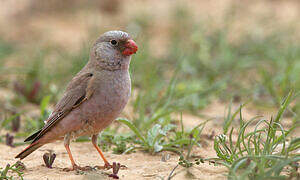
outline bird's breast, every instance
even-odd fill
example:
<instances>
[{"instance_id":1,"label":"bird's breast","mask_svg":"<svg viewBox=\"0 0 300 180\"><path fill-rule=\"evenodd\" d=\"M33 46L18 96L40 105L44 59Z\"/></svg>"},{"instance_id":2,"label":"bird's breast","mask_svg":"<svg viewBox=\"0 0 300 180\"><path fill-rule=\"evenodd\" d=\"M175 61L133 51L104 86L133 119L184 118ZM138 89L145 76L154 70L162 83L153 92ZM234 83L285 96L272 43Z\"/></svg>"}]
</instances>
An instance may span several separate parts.
<instances>
[{"instance_id":1,"label":"bird's breast","mask_svg":"<svg viewBox=\"0 0 300 180\"><path fill-rule=\"evenodd\" d=\"M130 77L128 71L124 72L113 71L101 76L98 80L97 78L95 84L96 86L95 91L90 99L86 103L86 108L81 109L87 112L83 112L88 116L87 119L90 125L94 126L96 131L100 131L112 122L116 118L117 118L124 108L128 101L130 96L131 90L131 84Z\"/></svg>"}]
</instances>

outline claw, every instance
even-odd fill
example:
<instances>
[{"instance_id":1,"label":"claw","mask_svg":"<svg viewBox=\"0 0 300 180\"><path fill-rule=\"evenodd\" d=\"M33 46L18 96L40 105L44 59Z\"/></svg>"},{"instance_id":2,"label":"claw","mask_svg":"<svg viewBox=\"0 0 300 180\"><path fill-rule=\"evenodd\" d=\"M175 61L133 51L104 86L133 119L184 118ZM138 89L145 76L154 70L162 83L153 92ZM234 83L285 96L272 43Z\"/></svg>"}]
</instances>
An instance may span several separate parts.
<instances>
[{"instance_id":1,"label":"claw","mask_svg":"<svg viewBox=\"0 0 300 180\"><path fill-rule=\"evenodd\" d=\"M81 167L75 164L75 166L74 164L72 168L65 168L62 170L68 172L71 171L79 171L77 170L86 171L91 171L93 168L90 166Z\"/></svg>"},{"instance_id":2,"label":"claw","mask_svg":"<svg viewBox=\"0 0 300 180\"><path fill-rule=\"evenodd\" d=\"M111 164L107 163L105 163L104 168L107 169L111 169L113 166Z\"/></svg>"},{"instance_id":3,"label":"claw","mask_svg":"<svg viewBox=\"0 0 300 180\"><path fill-rule=\"evenodd\" d=\"M101 170L105 169L108 170L114 167L112 166L114 165L112 165L108 163L103 166L96 166L93 168L101 169ZM127 169L127 166L123 165L120 165L120 169Z\"/></svg>"},{"instance_id":4,"label":"claw","mask_svg":"<svg viewBox=\"0 0 300 180\"><path fill-rule=\"evenodd\" d=\"M112 168L112 167L113 166L108 163L107 163L103 166L95 166L95 168L100 169L104 169L108 170Z\"/></svg>"}]
</instances>

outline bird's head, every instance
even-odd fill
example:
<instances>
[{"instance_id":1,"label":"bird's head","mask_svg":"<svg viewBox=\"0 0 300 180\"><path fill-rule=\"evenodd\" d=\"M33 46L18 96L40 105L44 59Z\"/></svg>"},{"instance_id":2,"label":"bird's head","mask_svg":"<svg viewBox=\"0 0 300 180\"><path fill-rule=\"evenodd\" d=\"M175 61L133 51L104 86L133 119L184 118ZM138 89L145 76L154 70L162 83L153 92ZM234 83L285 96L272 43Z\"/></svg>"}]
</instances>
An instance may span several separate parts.
<instances>
[{"instance_id":1,"label":"bird's head","mask_svg":"<svg viewBox=\"0 0 300 180\"><path fill-rule=\"evenodd\" d=\"M101 35L96 41L91 51L91 59L95 61L96 61L97 66L98 65L103 69L109 70L128 69L131 57L131 55L137 52L138 48L136 44L126 32L118 31L110 31Z\"/></svg>"}]
</instances>

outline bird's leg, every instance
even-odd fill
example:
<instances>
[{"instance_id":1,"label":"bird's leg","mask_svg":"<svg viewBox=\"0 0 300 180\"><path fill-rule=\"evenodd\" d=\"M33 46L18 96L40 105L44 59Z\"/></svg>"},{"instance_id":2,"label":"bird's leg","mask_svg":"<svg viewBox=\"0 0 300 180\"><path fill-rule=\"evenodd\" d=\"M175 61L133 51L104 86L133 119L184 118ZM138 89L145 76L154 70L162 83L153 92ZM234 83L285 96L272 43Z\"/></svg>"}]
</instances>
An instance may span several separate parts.
<instances>
[{"instance_id":1,"label":"bird's leg","mask_svg":"<svg viewBox=\"0 0 300 180\"><path fill-rule=\"evenodd\" d=\"M72 168L64 168L64 171L83 170L81 171L91 170L92 168L88 166L84 167L81 167L76 164L74 160L71 152L69 147L70 141L70 136L68 133L66 136L65 134L64 141L64 145L69 156L69 158L71 162L72 166Z\"/></svg>"},{"instance_id":2,"label":"bird's leg","mask_svg":"<svg viewBox=\"0 0 300 180\"><path fill-rule=\"evenodd\" d=\"M105 168L109 169L113 166L111 165L110 164L104 156L101 150L98 146L97 144L97 140L98 134L96 135L92 135L92 142L94 146L100 155L104 162L105 163L104 168L107 169Z\"/></svg>"}]
</instances>

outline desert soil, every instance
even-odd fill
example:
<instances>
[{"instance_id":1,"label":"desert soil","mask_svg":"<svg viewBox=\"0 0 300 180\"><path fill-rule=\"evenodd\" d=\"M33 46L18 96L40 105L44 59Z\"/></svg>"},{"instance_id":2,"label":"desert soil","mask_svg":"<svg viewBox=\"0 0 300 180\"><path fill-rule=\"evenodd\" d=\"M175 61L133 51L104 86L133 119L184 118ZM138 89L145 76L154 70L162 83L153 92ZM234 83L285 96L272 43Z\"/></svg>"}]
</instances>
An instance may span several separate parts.
<instances>
[{"instance_id":1,"label":"desert soil","mask_svg":"<svg viewBox=\"0 0 300 180\"><path fill-rule=\"evenodd\" d=\"M112 173L112 170L95 170L83 172L65 172L63 169L67 167L71 167L70 161L63 145L63 142L57 142L55 143L47 144L36 151L23 160L21 161L25 164L26 168L24 172L24 179L32 180L43 179L109 179L108 174ZM109 151L104 153L107 159L111 162L118 162L128 167L125 169L121 169L118 174L121 179L167 179L167 178L172 170L177 164L179 159L178 155L171 152L163 152L153 155L140 151L134 153L118 155ZM221 118L224 113L226 105L219 102L214 102L203 111L206 117L217 117L206 125L201 137L201 147L195 147L192 152L193 155L207 158L210 157L217 157L213 148L213 138L208 138L212 133L217 135L222 133L222 125L223 121ZM185 168L178 166L174 172L177 175L172 179L226 179L227 168L220 166L216 166L205 162L204 164L196 165L189 169L189 173ZM90 166L103 165L103 162L95 149L90 142L75 142L71 144L71 150L78 165L83 166ZM5 167L7 163L14 164L17 160L13 157L26 147L25 145L12 148L3 144L0 144L0 155L1 159L0 163L0 167ZM49 150L53 150L57 155L52 169L45 167L42 157L42 155ZM183 116L183 121L186 128L191 128L203 121L203 119L188 114ZM254 110L250 108L245 108L243 112L245 120L248 120L258 114L264 115L268 119L272 113L265 114ZM297 133L292 136L300 136L299 131L294 131ZM236 104L233 108L234 110L239 106ZM285 123L288 128L289 124ZM283 121L288 122L288 120Z\"/></svg>"},{"instance_id":2,"label":"desert soil","mask_svg":"<svg viewBox=\"0 0 300 180\"><path fill-rule=\"evenodd\" d=\"M88 25L96 22L98 28L116 29L120 28L118 19L125 15L125 19L135 15L134 12L145 11L149 13L155 8L155 14L161 14L165 13L165 16L152 16L159 20L153 27L160 27L153 30L153 34L157 34L157 37L153 37L153 42L157 39L159 43L163 42L160 35L162 30L166 28L161 20L168 21L167 14L171 12L165 9L171 7L168 1L161 4L161 1L142 1L134 3L123 3L122 13L110 19L100 13L80 12L75 16L78 21L74 22L74 17L53 14L51 15L40 13L41 16L35 15L25 14L25 23L21 23L22 19L18 14L22 14L23 10L27 7L29 0L21 2L15 0L11 1L1 1L0 8L0 26L8 28L1 28L0 32L4 39L9 40L13 40L27 46L27 42L37 43L36 39L43 44L54 42L70 49L78 49L72 47L82 45L82 41L87 38ZM95 170L88 172L66 172L62 169L71 166L69 159L62 142L57 142L42 147L22 161L25 165L24 178L30 180L41 179L109 179L106 173L111 173L111 170ZM172 170L178 163L178 155L168 152L164 152L153 155L139 151L131 154L117 155L109 151L104 153L107 158L112 162L119 162L128 167L119 171L119 175L120 179L166 179ZM238 16L236 24L232 30L232 34L239 34L243 28L252 29L258 25L252 21L253 17L248 14L258 15L270 12L275 12L276 23L278 19L284 26L287 20L292 21L299 18L298 3L295 4L291 1L276 3L265 1L258 1L248 6L244 16ZM173 179L226 179L227 168L220 166L216 166L206 163L189 169L191 173L194 177L188 176L187 172L183 167L178 167L175 172L177 174ZM228 7L233 1L227 0L217 3L210 1L190 1L192 7L196 8L196 15L200 17L213 17L214 23L220 26L222 18ZM84 166L104 165L97 152L89 142L83 143L71 143L71 150L78 165ZM216 102L211 104L209 107L202 111L209 117L215 117L216 120L209 122L204 130L203 134L210 135L214 131L216 135L222 132L223 117L226 104ZM0 143L0 167L5 167L7 163L14 164L17 160L13 157L26 147L26 145L13 148ZM213 139L204 139L201 148L195 148L193 154L203 157L217 157L213 148ZM43 161L42 156L49 149L53 150L57 155L52 169L46 168ZM274 111L243 110L243 113L246 120L257 115L264 115L265 118L269 119L271 115L275 115ZM204 120L200 118L185 114L183 118L185 126L191 128ZM0 99L5 99L9 93L5 92L6 96ZM300 131L295 131L299 134L293 135L299 137ZM160 3L159 9L156 3ZM165 162L161 159L167 159Z\"/></svg>"},{"instance_id":3,"label":"desert soil","mask_svg":"<svg viewBox=\"0 0 300 180\"><path fill-rule=\"evenodd\" d=\"M47 144L36 151L23 160L21 161L25 164L26 168L24 172L24 179L32 180L41 179L109 179L108 174L112 173L112 170L95 170L83 172L65 172L63 169L67 167L71 167L71 164L62 142L57 142L55 143ZM167 178L173 169L178 163L179 156L177 154L170 152L163 152L153 155L140 151L134 153L118 155L109 151L104 153L107 159L111 162L118 162L127 167L126 169L121 169L118 174L121 179L167 179ZM212 164L205 163L189 168L189 174L185 168L178 166L174 172L177 175L172 179L189 179L193 178L198 179L226 179L226 168L221 166L215 166ZM90 142L73 142L70 147L73 155L78 165L83 166L90 166L103 165L103 162L99 155ZM213 139L208 139L207 136L211 135L213 131L217 134L221 133L221 128L215 128L221 125L217 120L209 122L203 132L202 147L195 147L192 152L194 155L202 157L216 157L215 152L213 149ZM0 163L0 167L5 167L7 163L14 164L17 160L13 157L26 147L25 145L12 148L3 144L0 144L0 155L1 159ZM42 155L49 150L53 150L57 156L51 170L44 165ZM203 119L190 115L184 115L184 124L187 129L191 128L203 121ZM225 106L218 103L213 103L206 110L205 116L211 116L213 112L220 111L222 116ZM11 174L15 176L17 174Z\"/></svg>"},{"instance_id":4,"label":"desert soil","mask_svg":"<svg viewBox=\"0 0 300 180\"><path fill-rule=\"evenodd\" d=\"M34 180L39 179L64 179L68 180L75 179L110 179L106 173L111 173L113 170L95 170L83 172L67 172L63 171L63 168L70 167L70 161L62 143L59 142L46 145L35 152L22 161L25 165L26 169L24 172L24 179L30 179ZM118 174L121 179L166 179L172 170L178 163L178 156L175 154L167 152L160 153L156 155L151 155L147 153L139 152L130 154L120 155L113 154L110 152L104 152L105 156L112 162L118 162L128 167L125 169L121 169ZM86 142L82 143L72 143L71 148L74 157L78 165L83 166L88 166L103 165L103 162L91 143ZM196 179L225 179L226 168L207 164L203 164L196 167L190 168L191 173L195 176ZM16 160L12 158L26 146L24 146L13 148L0 144L1 151L0 154L1 159L0 166L4 168L7 163L13 164ZM52 169L45 167L42 156L49 149L54 150L57 155ZM178 167L174 173L178 173L173 179L189 179L184 168ZM214 155L213 151L207 152L207 150L200 150L199 153L201 152L206 155L209 154ZM162 161L163 156L168 156L169 160Z\"/></svg>"}]
</instances>

